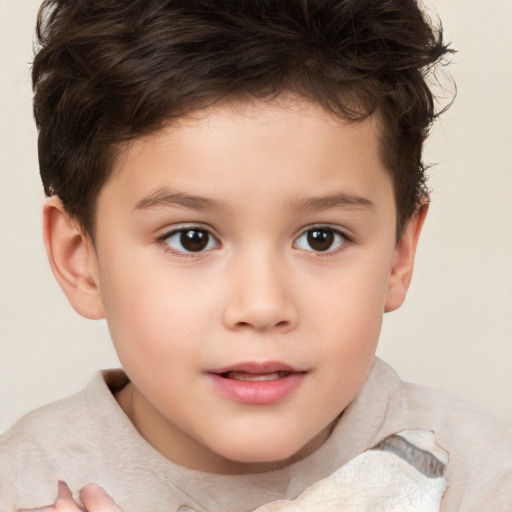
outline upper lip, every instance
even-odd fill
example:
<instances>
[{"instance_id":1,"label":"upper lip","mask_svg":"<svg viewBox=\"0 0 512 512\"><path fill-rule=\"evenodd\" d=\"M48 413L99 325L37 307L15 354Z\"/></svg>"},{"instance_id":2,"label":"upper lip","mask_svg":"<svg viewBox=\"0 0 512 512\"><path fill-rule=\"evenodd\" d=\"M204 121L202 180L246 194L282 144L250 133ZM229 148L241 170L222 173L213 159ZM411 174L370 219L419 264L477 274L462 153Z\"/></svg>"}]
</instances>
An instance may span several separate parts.
<instances>
[{"instance_id":1,"label":"upper lip","mask_svg":"<svg viewBox=\"0 0 512 512\"><path fill-rule=\"evenodd\" d=\"M250 361L234 364L234 365L225 367L212 369L208 371L208 373L217 374L222 374L230 372L242 372L254 374L268 374L276 372L285 372L296 373L305 371L293 367L285 363L277 361L257 362Z\"/></svg>"}]
</instances>

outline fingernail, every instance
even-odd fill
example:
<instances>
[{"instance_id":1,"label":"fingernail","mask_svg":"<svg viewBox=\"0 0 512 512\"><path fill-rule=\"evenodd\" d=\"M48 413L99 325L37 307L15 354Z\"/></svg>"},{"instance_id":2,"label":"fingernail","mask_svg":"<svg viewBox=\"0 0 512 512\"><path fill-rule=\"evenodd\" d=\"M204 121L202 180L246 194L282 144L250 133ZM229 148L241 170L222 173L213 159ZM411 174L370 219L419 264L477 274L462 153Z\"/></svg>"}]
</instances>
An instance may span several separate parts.
<instances>
[{"instance_id":1,"label":"fingernail","mask_svg":"<svg viewBox=\"0 0 512 512\"><path fill-rule=\"evenodd\" d=\"M90 483L86 485L82 488L82 492L84 490L93 489L97 489L103 491L105 490L98 484L96 483Z\"/></svg>"}]
</instances>

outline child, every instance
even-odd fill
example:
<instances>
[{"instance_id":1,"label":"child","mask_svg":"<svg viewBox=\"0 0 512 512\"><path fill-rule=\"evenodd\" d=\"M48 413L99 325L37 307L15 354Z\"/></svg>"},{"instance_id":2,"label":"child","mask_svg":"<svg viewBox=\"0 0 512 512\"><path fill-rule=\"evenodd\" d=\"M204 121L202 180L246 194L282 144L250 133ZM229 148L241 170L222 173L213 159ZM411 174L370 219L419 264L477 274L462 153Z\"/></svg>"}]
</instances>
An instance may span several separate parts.
<instances>
[{"instance_id":1,"label":"child","mask_svg":"<svg viewBox=\"0 0 512 512\"><path fill-rule=\"evenodd\" d=\"M512 438L510 429L462 404L401 381L391 369L374 357L383 314L401 306L410 282L416 246L428 205L421 148L435 113L424 73L448 51L439 32L428 24L413 0L331 1L212 0L48 1L44 4L40 20L41 48L33 67L41 173L48 198L44 208L44 237L52 270L73 307L86 318L106 318L123 370L98 373L82 393L28 414L0 439L0 511L50 506L46 510L77 510L80 498L87 510L155 511L340 510L509 510L512 502Z\"/></svg>"}]
</instances>

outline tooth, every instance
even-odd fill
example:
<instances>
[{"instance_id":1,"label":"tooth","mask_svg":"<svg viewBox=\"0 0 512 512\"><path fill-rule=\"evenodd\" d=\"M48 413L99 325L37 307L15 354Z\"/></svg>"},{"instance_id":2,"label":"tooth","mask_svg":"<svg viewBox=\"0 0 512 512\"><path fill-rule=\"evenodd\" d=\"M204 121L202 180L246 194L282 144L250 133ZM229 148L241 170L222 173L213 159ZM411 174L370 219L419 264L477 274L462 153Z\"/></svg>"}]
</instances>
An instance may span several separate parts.
<instances>
[{"instance_id":1,"label":"tooth","mask_svg":"<svg viewBox=\"0 0 512 512\"><path fill-rule=\"evenodd\" d=\"M265 374L254 374L243 372L238 372L234 371L226 373L226 377L231 379L245 381L261 381L276 380L287 376L290 372L276 372Z\"/></svg>"}]
</instances>

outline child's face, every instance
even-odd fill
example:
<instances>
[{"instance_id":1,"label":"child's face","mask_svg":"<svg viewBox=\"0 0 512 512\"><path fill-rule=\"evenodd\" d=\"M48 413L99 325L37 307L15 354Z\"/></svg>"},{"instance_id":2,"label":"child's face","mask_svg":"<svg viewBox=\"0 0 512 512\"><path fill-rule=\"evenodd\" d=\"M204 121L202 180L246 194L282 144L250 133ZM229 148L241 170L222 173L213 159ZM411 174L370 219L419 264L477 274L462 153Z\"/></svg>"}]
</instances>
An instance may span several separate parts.
<instances>
[{"instance_id":1,"label":"child's face","mask_svg":"<svg viewBox=\"0 0 512 512\"><path fill-rule=\"evenodd\" d=\"M378 340L383 311L396 308L405 293L397 276L396 213L391 179L379 156L378 124L373 119L357 124L347 124L306 101L283 99L278 103L255 102L236 108L224 104L182 120L153 136L136 140L118 160L114 174L101 191L97 206L97 229L92 258L92 273L118 355L133 384L118 399L142 435L168 458L183 465L209 471L238 472L268 469L266 462L289 461L308 453L326 438L333 421L357 394L370 368Z\"/></svg>"}]
</instances>

